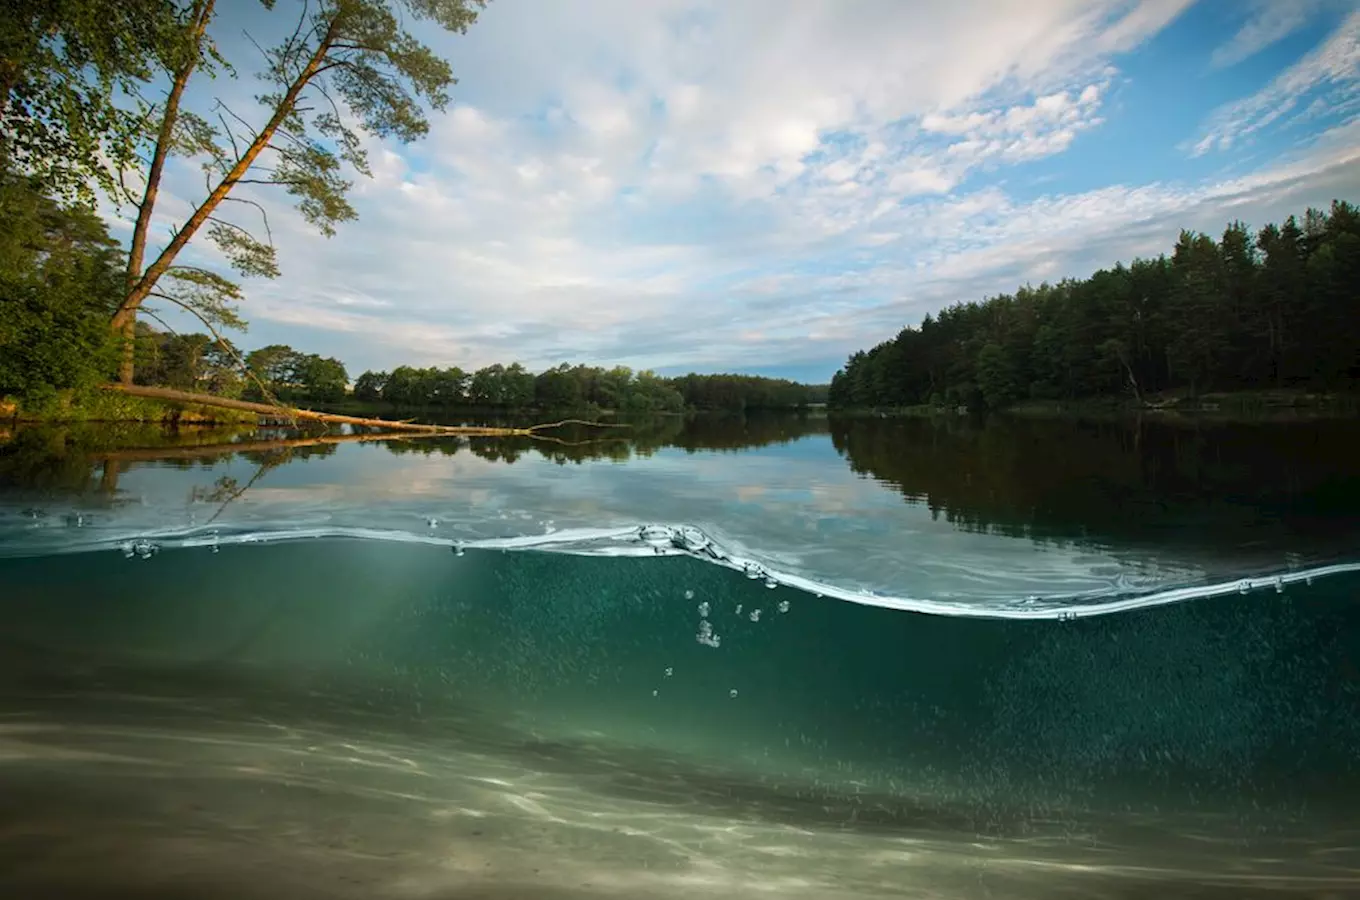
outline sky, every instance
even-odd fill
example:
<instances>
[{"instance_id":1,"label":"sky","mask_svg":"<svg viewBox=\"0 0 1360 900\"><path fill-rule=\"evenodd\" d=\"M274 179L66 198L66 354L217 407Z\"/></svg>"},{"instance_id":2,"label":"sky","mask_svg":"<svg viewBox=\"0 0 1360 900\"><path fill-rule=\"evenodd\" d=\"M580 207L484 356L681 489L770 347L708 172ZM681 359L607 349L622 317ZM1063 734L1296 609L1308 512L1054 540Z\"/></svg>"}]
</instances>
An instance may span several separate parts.
<instances>
[{"instance_id":1,"label":"sky","mask_svg":"<svg viewBox=\"0 0 1360 900\"><path fill-rule=\"evenodd\" d=\"M374 177L356 176L352 199L360 217L327 239L310 228L274 188L253 188L243 195L265 206L283 275L246 281L244 349L278 342L343 360L351 374L403 364L476 367L518 361L535 371L564 361L658 371L743 372L825 383L851 352L869 348L941 308L1171 250L1182 227L1217 233L1232 219L1257 227L1337 198L1360 202L1360 0L523 0L492 0L465 36L417 24L413 32L449 59L459 80L424 140L408 145L367 137ZM196 82L188 98L201 109L217 95L249 108L260 44L291 25L298 6L281 0L272 13L244 0L224 0L213 34L239 75ZM206 192L196 163L172 162L155 224L160 240ZM225 268L222 259L199 240L185 260Z\"/></svg>"}]
</instances>

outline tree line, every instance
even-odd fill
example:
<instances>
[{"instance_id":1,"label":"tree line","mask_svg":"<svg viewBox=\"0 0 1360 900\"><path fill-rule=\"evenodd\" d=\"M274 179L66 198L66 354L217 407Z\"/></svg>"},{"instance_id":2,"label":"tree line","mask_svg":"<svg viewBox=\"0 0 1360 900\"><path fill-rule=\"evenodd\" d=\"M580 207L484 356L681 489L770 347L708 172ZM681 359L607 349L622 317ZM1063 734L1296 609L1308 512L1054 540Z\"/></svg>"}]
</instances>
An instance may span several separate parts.
<instances>
[{"instance_id":1,"label":"tree line","mask_svg":"<svg viewBox=\"0 0 1360 900\"><path fill-rule=\"evenodd\" d=\"M647 370L563 364L535 374L519 363L490 365L477 369L399 366L390 371L364 371L349 388L347 371L342 361L277 344L242 353L229 341L198 333L176 334L138 325L136 382L256 401L272 396L280 401L335 405L348 400L406 410L455 410L462 409L611 411L629 414L676 413L689 409L741 412L766 409L801 409L825 396L825 387L753 376L692 374L668 379Z\"/></svg>"},{"instance_id":2,"label":"tree line","mask_svg":"<svg viewBox=\"0 0 1360 900\"><path fill-rule=\"evenodd\" d=\"M647 370L635 371L623 365L609 368L564 363L535 374L516 363L506 366L497 363L469 373L459 368L418 368L403 365L390 371L366 371L355 380L354 399L408 408L437 408L480 407L558 409L604 409L629 413L678 412L687 409L736 412L763 409L799 409L825 400L826 387L756 376L725 374L691 374L669 379Z\"/></svg>"},{"instance_id":3,"label":"tree line","mask_svg":"<svg viewBox=\"0 0 1360 900\"><path fill-rule=\"evenodd\" d=\"M1302 218L1267 225L1253 234L1241 221L1229 224L1218 241L1206 234L1183 230L1171 254L1099 270L1087 279L1070 279L950 307L869 350L854 353L832 379L828 403L837 408L892 408L922 405L998 409L1029 399L1065 401L1120 393L1141 404L1149 394L1173 390L1192 393L1270 388L1353 389L1360 384L1360 215L1352 204L1334 200L1329 210L1308 209Z\"/></svg>"}]
</instances>

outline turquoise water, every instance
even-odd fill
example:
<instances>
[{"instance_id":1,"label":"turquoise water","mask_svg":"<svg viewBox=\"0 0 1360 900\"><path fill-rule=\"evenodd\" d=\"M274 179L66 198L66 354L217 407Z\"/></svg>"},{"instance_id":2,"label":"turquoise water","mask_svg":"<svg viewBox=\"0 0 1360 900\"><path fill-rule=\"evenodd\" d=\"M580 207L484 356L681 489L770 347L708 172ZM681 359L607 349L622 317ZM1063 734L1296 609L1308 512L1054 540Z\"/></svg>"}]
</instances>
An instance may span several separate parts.
<instances>
[{"instance_id":1,"label":"turquoise water","mask_svg":"<svg viewBox=\"0 0 1360 900\"><path fill-rule=\"evenodd\" d=\"M0 584L4 584L0 716L0 884L93 896L177 896L692 897L755 891L772 897L1341 896L1360 887L1360 632L1356 429L1342 422L1244 426L802 420L670 424L634 441L572 444L425 439L245 450L134 447L69 435L18 433L0 452Z\"/></svg>"}]
</instances>

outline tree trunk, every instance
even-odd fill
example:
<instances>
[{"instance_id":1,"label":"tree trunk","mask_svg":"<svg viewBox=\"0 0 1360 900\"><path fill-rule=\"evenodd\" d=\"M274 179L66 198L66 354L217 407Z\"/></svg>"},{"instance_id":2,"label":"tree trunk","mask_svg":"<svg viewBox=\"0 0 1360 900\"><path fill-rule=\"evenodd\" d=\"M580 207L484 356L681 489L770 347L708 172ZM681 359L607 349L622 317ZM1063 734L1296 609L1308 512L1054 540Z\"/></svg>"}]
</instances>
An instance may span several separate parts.
<instances>
[{"instance_id":1,"label":"tree trunk","mask_svg":"<svg viewBox=\"0 0 1360 900\"><path fill-rule=\"evenodd\" d=\"M193 9L189 46L183 63L174 73L147 175L143 198L138 207L138 213L129 250L126 271L126 288L129 293L134 291L142 279L142 271L148 234L166 161L173 141L183 92L199 60L199 50L217 0L198 0ZM119 371L119 380L127 386L133 383L135 367L134 352L136 306L124 309L121 305L111 321L112 330L123 335L123 350Z\"/></svg>"},{"instance_id":2,"label":"tree trunk","mask_svg":"<svg viewBox=\"0 0 1360 900\"><path fill-rule=\"evenodd\" d=\"M114 332L121 335L122 346L118 374L119 381L124 385L129 386L133 385L135 370L135 341L136 309L131 309L124 314L121 310L115 317L113 321L113 328Z\"/></svg>"}]
</instances>

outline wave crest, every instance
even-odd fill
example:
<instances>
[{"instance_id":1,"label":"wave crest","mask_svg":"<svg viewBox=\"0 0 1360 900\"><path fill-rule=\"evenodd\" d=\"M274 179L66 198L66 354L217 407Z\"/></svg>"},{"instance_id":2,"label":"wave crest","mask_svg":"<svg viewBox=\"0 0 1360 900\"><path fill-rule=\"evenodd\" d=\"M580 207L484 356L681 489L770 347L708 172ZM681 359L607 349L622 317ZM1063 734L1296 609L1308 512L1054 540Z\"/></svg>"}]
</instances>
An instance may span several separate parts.
<instances>
[{"instance_id":1,"label":"wave crest","mask_svg":"<svg viewBox=\"0 0 1360 900\"><path fill-rule=\"evenodd\" d=\"M735 550L697 526L660 524L591 528L575 528L541 534L459 540L436 534L432 519L429 532L342 526L284 527L261 529L198 527L145 532L64 544L21 555L118 551L130 558L148 559L165 549L206 548L215 552L223 546L328 539L344 539L409 543L448 548L461 556L466 551L525 551L605 557L646 558L684 556L737 571L772 588L783 587L823 597L899 611L946 616L1016 620L1071 620L1234 594L1250 595L1255 592L1282 592L1291 585L1313 583L1316 579L1360 572L1360 562L1341 562L1199 583L1141 589L1115 585L1106 590L1040 597L945 600L895 594L871 589L830 583L779 568L750 553Z\"/></svg>"}]
</instances>

